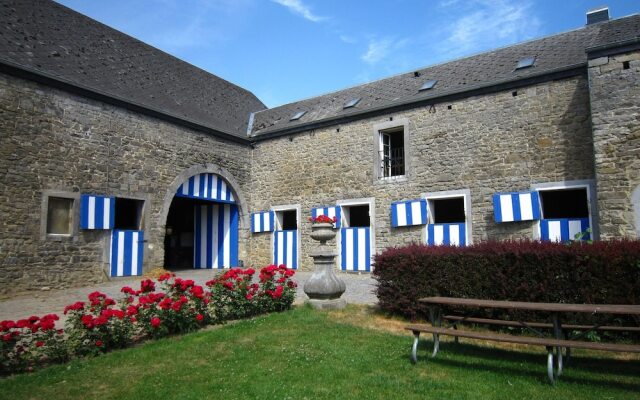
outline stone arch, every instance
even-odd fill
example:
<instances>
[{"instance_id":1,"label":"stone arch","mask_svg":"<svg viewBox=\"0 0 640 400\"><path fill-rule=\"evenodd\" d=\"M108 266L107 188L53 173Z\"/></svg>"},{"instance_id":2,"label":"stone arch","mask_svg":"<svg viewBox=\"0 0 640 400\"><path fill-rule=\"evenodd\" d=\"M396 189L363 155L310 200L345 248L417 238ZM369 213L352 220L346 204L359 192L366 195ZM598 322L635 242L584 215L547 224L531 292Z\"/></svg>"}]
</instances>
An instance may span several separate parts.
<instances>
[{"instance_id":1,"label":"stone arch","mask_svg":"<svg viewBox=\"0 0 640 400\"><path fill-rule=\"evenodd\" d=\"M636 236L638 238L640 238L640 185L634 189L632 193L631 200L633 211Z\"/></svg>"},{"instance_id":2,"label":"stone arch","mask_svg":"<svg viewBox=\"0 0 640 400\"><path fill-rule=\"evenodd\" d=\"M181 172L172 182L169 186L165 194L163 203L159 219L161 229L165 228L170 207L174 197L179 187L192 176L204 173L213 173L223 178L231 189L236 201L239 211L239 229L242 230L246 229L246 215L248 208L245 198L239 189L240 186L235 178L226 169L214 164L205 164L203 165L195 165Z\"/></svg>"}]
</instances>

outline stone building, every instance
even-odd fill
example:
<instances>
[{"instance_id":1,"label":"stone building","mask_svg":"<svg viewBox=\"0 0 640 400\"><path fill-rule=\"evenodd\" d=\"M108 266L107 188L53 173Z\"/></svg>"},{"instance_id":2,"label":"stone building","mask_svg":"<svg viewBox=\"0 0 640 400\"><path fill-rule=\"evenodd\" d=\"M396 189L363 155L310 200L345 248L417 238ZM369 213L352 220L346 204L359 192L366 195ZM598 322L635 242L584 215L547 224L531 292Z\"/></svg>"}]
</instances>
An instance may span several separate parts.
<instances>
[{"instance_id":1,"label":"stone building","mask_svg":"<svg viewBox=\"0 0 640 400\"><path fill-rule=\"evenodd\" d=\"M513 238L568 240L580 233L598 239L640 236L640 14L609 21L607 9L588 13L588 24L582 28L430 67L267 110L252 93L53 2L1 0L0 13L0 295L37 288L79 285L142 272L153 267L184 268L216 268L276 262L303 269L311 266L308 216L323 213L338 216L338 269L369 272L371 256L385 248L415 242L462 245L480 241Z\"/></svg>"}]
</instances>

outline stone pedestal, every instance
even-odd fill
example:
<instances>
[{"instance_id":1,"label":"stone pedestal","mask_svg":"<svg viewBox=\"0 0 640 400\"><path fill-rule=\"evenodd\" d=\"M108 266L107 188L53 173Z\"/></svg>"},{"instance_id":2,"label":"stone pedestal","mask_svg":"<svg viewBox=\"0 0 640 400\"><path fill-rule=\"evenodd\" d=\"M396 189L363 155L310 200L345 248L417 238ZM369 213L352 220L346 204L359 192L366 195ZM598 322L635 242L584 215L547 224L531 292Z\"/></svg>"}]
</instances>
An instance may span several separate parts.
<instances>
[{"instance_id":1,"label":"stone pedestal","mask_svg":"<svg viewBox=\"0 0 640 400\"><path fill-rule=\"evenodd\" d=\"M311 256L314 260L315 269L311 277L304 285L303 289L309 298L307 302L317 309L340 309L346 307L346 301L340 298L347 288L344 282L335 275L335 258L337 254L330 246L326 245L327 241L335 237L335 233L332 228L332 224L314 224L312 227L312 233L311 237L321 242L320 246L311 252Z\"/></svg>"}]
</instances>

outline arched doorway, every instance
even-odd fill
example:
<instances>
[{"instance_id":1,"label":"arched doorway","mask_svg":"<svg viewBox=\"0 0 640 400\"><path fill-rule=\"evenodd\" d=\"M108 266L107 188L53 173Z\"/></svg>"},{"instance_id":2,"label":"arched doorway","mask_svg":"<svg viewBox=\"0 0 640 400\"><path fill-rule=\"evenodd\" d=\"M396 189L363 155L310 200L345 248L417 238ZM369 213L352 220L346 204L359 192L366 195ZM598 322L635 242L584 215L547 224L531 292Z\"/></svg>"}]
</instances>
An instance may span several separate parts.
<instances>
[{"instance_id":1,"label":"arched doorway","mask_svg":"<svg viewBox=\"0 0 640 400\"><path fill-rule=\"evenodd\" d=\"M238 206L232 190L224 178L214 173L201 173L190 177L179 186L173 198L167 215L165 231L165 250L164 267L171 270L191 268L230 268L238 265L238 239L239 219Z\"/></svg>"}]
</instances>

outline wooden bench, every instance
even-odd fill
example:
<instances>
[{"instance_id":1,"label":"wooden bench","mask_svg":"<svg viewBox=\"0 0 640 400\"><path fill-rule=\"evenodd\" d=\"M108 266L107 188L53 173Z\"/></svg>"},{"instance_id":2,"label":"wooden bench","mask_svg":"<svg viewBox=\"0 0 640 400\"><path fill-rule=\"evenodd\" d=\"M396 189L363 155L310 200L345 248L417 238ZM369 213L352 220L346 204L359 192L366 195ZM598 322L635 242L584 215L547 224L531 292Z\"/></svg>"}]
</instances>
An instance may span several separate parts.
<instances>
[{"instance_id":1,"label":"wooden bench","mask_svg":"<svg viewBox=\"0 0 640 400\"><path fill-rule=\"evenodd\" d=\"M456 323L466 323L464 322L488 325L493 325L509 327L553 329L553 324L549 323L533 322L524 322L508 320L468 317L452 315L446 315L442 317L444 320L453 321L455 326ZM606 331L629 332L640 332L640 327L618 326L600 326L580 325L564 324L563 328L571 330L593 330Z\"/></svg>"},{"instance_id":2,"label":"wooden bench","mask_svg":"<svg viewBox=\"0 0 640 400\"><path fill-rule=\"evenodd\" d=\"M518 344L537 345L544 346L547 350L548 355L547 360L547 368L548 376L551 382L554 384L558 376L562 374L562 357L558 357L558 351L563 348L577 348L602 351L627 352L640 353L640 345L617 344L611 343L600 343L592 342L539 337L519 336L487 332L479 332L467 331L449 328L435 327L424 324L412 324L404 328L413 332L414 338L412 349L411 358L413 363L417 363L417 352L420 334L423 332L433 334L434 340L434 347L432 357L435 357L439 349L439 335L445 335L449 336L492 341Z\"/></svg>"}]
</instances>

